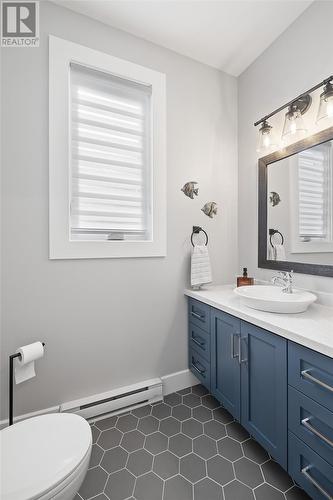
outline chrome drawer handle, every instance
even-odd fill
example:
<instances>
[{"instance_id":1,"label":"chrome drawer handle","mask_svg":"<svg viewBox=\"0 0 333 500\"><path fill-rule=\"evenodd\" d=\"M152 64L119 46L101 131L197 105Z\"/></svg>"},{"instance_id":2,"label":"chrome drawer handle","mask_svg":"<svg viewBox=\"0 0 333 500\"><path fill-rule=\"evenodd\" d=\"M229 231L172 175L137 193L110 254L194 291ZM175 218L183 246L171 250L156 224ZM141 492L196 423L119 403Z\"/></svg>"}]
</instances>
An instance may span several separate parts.
<instances>
[{"instance_id":1,"label":"chrome drawer handle","mask_svg":"<svg viewBox=\"0 0 333 500\"><path fill-rule=\"evenodd\" d=\"M247 337L240 337L239 351L239 364L246 363L248 362L248 342ZM246 348L246 357L244 358L242 358L242 351L241 344L243 342Z\"/></svg>"},{"instance_id":2,"label":"chrome drawer handle","mask_svg":"<svg viewBox=\"0 0 333 500\"><path fill-rule=\"evenodd\" d=\"M323 496L329 500L333 500L333 497L327 492L326 491L308 472L311 468L310 466L307 466L302 469L301 470L302 474L318 489Z\"/></svg>"},{"instance_id":3,"label":"chrome drawer handle","mask_svg":"<svg viewBox=\"0 0 333 500\"><path fill-rule=\"evenodd\" d=\"M192 359L192 366L200 375L205 377L205 374L206 370L200 370L196 365Z\"/></svg>"},{"instance_id":4,"label":"chrome drawer handle","mask_svg":"<svg viewBox=\"0 0 333 500\"><path fill-rule=\"evenodd\" d=\"M301 376L313 382L331 392L333 392L333 387L318 379L312 375L310 374L308 370L302 370L301 372Z\"/></svg>"},{"instance_id":5,"label":"chrome drawer handle","mask_svg":"<svg viewBox=\"0 0 333 500\"><path fill-rule=\"evenodd\" d=\"M231 342L231 359L238 358L239 354L240 353L235 353L235 345L234 347L235 342L235 338L237 338L239 343L240 334L231 334L230 338Z\"/></svg>"},{"instance_id":6,"label":"chrome drawer handle","mask_svg":"<svg viewBox=\"0 0 333 500\"><path fill-rule=\"evenodd\" d=\"M303 420L302 418L301 424L318 437L326 443L332 447L333 447L333 441L328 438L324 435L318 430L310 424L310 418L304 418Z\"/></svg>"},{"instance_id":7,"label":"chrome drawer handle","mask_svg":"<svg viewBox=\"0 0 333 500\"><path fill-rule=\"evenodd\" d=\"M191 310L191 315L200 320L203 320L204 318L204 316L202 316L199 314L192 311Z\"/></svg>"},{"instance_id":8,"label":"chrome drawer handle","mask_svg":"<svg viewBox=\"0 0 333 500\"><path fill-rule=\"evenodd\" d=\"M193 342L201 348L204 348L205 344L205 342L201 342L199 341L194 337L192 337Z\"/></svg>"}]
</instances>

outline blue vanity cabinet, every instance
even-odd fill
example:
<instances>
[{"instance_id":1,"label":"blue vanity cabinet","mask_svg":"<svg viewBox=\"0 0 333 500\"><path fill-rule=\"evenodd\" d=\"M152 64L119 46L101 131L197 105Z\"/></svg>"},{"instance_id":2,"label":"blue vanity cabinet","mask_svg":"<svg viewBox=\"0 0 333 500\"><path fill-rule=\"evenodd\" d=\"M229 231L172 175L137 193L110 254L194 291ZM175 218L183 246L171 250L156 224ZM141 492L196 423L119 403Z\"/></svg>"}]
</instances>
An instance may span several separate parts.
<instances>
[{"instance_id":1,"label":"blue vanity cabinet","mask_svg":"<svg viewBox=\"0 0 333 500\"><path fill-rule=\"evenodd\" d=\"M287 343L285 339L193 299L189 299L189 344L190 368L200 381L215 397L262 445L283 467L287 467Z\"/></svg>"},{"instance_id":2,"label":"blue vanity cabinet","mask_svg":"<svg viewBox=\"0 0 333 500\"><path fill-rule=\"evenodd\" d=\"M288 350L288 450L288 472L314 500L333 499L333 359L305 347L289 341Z\"/></svg>"},{"instance_id":3,"label":"blue vanity cabinet","mask_svg":"<svg viewBox=\"0 0 333 500\"><path fill-rule=\"evenodd\" d=\"M293 432L295 435L333 466L333 414L329 410L290 386L288 392L288 423L289 431Z\"/></svg>"},{"instance_id":4,"label":"blue vanity cabinet","mask_svg":"<svg viewBox=\"0 0 333 500\"><path fill-rule=\"evenodd\" d=\"M190 367L191 371L200 381L202 385L206 387L211 392L210 373L210 363L194 348L190 348L189 353Z\"/></svg>"},{"instance_id":5,"label":"blue vanity cabinet","mask_svg":"<svg viewBox=\"0 0 333 500\"><path fill-rule=\"evenodd\" d=\"M256 440L285 468L287 467L287 341L281 337L243 321L241 321L241 348L240 352L241 370L241 423Z\"/></svg>"},{"instance_id":6,"label":"blue vanity cabinet","mask_svg":"<svg viewBox=\"0 0 333 500\"><path fill-rule=\"evenodd\" d=\"M210 332L206 332L198 327L190 321L189 326L189 340L190 348L197 350L200 355L210 364Z\"/></svg>"},{"instance_id":7,"label":"blue vanity cabinet","mask_svg":"<svg viewBox=\"0 0 333 500\"><path fill-rule=\"evenodd\" d=\"M289 341L289 355L288 372L289 384L298 390L327 408L333 413L333 359L300 345Z\"/></svg>"},{"instance_id":8,"label":"blue vanity cabinet","mask_svg":"<svg viewBox=\"0 0 333 500\"><path fill-rule=\"evenodd\" d=\"M240 372L239 357L240 335L240 320L234 317L213 308L211 310L211 392L236 419L240 420Z\"/></svg>"},{"instance_id":9,"label":"blue vanity cabinet","mask_svg":"<svg viewBox=\"0 0 333 500\"><path fill-rule=\"evenodd\" d=\"M208 390L211 391L211 372L210 368L211 348L210 314L211 307L194 299L189 299L188 308L188 315L189 325L188 329L189 335L189 366L191 371Z\"/></svg>"},{"instance_id":10,"label":"blue vanity cabinet","mask_svg":"<svg viewBox=\"0 0 333 500\"><path fill-rule=\"evenodd\" d=\"M332 500L333 496L333 466L316 453L302 441L296 437L293 433L289 432L288 447L288 472L293 478L308 494L312 500Z\"/></svg>"},{"instance_id":11,"label":"blue vanity cabinet","mask_svg":"<svg viewBox=\"0 0 333 500\"><path fill-rule=\"evenodd\" d=\"M211 308L210 306L199 301L193 299L189 299L188 306L189 322L201 329L209 333L210 331L210 312Z\"/></svg>"},{"instance_id":12,"label":"blue vanity cabinet","mask_svg":"<svg viewBox=\"0 0 333 500\"><path fill-rule=\"evenodd\" d=\"M273 457L314 500L333 499L333 359L322 354L288 340L194 299L189 299L189 341L190 369L221 403Z\"/></svg>"}]
</instances>

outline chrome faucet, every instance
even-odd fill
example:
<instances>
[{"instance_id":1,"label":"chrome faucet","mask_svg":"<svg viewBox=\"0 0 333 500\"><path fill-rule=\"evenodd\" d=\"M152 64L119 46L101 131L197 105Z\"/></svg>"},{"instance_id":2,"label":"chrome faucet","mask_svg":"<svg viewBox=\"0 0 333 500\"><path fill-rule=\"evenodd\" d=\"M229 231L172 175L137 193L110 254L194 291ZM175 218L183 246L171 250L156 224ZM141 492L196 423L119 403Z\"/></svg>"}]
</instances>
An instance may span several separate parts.
<instances>
[{"instance_id":1,"label":"chrome faucet","mask_svg":"<svg viewBox=\"0 0 333 500\"><path fill-rule=\"evenodd\" d=\"M287 293L289 294L293 293L293 270L289 271L291 272L287 272L283 271L279 272L279 275L272 278L272 283L277 285L278 281L283 286L282 291L283 293Z\"/></svg>"}]
</instances>

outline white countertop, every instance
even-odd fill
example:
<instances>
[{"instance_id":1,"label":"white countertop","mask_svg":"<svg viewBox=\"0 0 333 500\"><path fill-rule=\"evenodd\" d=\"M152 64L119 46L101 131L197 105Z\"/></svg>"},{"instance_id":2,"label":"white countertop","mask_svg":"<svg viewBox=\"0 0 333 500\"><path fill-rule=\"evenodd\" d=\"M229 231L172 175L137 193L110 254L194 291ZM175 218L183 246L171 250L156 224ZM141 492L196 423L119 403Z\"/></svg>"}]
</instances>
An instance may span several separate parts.
<instances>
[{"instance_id":1,"label":"white countertop","mask_svg":"<svg viewBox=\"0 0 333 500\"><path fill-rule=\"evenodd\" d=\"M297 314L281 314L258 311L247 307L243 305L233 291L234 286L230 285L224 285L222 286L208 286L198 291L188 289L184 291L186 295L262 328L266 329L287 339L312 349L333 358L333 307L316 304L312 304L306 312Z\"/></svg>"}]
</instances>

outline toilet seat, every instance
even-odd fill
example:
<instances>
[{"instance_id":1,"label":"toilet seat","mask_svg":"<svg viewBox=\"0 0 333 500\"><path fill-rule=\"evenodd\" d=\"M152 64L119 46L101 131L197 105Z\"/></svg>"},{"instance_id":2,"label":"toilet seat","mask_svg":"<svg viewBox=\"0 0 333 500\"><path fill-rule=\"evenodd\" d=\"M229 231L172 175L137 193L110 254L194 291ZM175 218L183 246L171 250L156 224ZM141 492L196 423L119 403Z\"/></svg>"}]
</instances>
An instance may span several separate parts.
<instances>
[{"instance_id":1,"label":"toilet seat","mask_svg":"<svg viewBox=\"0 0 333 500\"><path fill-rule=\"evenodd\" d=\"M32 500L52 498L69 485L87 469L92 445L91 429L87 421L75 414L55 413L31 418L18 423L1 431L1 500Z\"/></svg>"}]
</instances>

